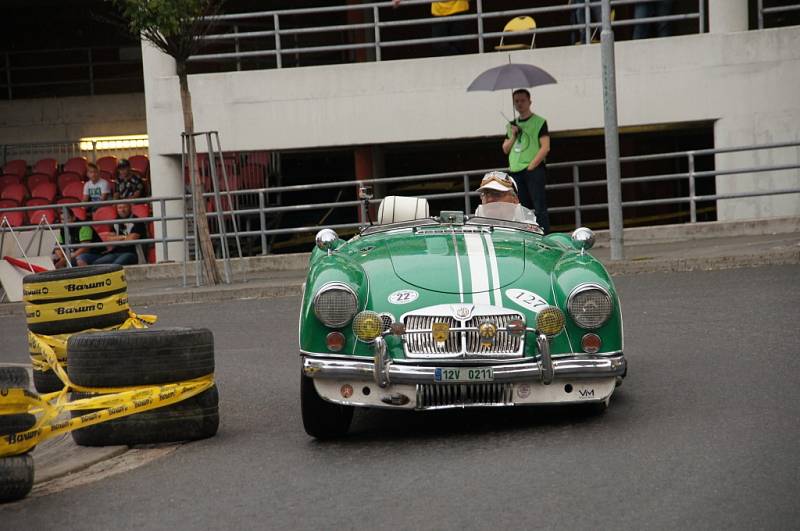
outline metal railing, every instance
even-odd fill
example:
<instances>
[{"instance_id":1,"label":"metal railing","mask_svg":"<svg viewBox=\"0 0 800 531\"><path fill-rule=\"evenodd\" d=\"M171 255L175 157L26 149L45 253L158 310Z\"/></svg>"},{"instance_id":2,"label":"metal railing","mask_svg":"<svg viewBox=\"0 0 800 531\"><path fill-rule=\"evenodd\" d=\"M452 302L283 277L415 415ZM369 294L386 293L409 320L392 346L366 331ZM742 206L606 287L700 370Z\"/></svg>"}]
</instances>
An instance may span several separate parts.
<instances>
[{"instance_id":1,"label":"metal railing","mask_svg":"<svg viewBox=\"0 0 800 531\"><path fill-rule=\"evenodd\" d=\"M764 6L764 0L758 0L757 5L758 29L763 29L766 27L775 27L771 25L766 25L765 16L790 12L795 11L800 11L800 2L793 2L795 3L776 6ZM768 4L771 0L766 0Z\"/></svg>"},{"instance_id":2,"label":"metal railing","mask_svg":"<svg viewBox=\"0 0 800 531\"><path fill-rule=\"evenodd\" d=\"M142 58L122 59L123 50L138 50L136 46L125 47L87 47L50 50L5 51L0 58L0 99L15 99L32 97L78 95L92 95L106 93L139 92L143 90ZM125 90L128 84L132 85L131 90ZM61 61L55 60L61 56Z\"/></svg>"},{"instance_id":3,"label":"metal railing","mask_svg":"<svg viewBox=\"0 0 800 531\"><path fill-rule=\"evenodd\" d=\"M22 159L33 165L36 161L46 158L52 158L62 162L74 157L86 157L94 163L99 158L105 156L115 156L119 158L128 158L134 155L148 155L148 147L115 148L98 149L98 141L89 140L87 141L67 141L8 144L0 144L0 166L5 165L9 160Z\"/></svg>"},{"instance_id":4,"label":"metal railing","mask_svg":"<svg viewBox=\"0 0 800 531\"><path fill-rule=\"evenodd\" d=\"M486 52L487 42L505 36L519 37L550 33L583 32L585 44L591 43L591 32L601 26L600 20L592 21L592 11L601 7L600 0L536 7L497 11L485 10L483 0L476 0L476 12L449 16L394 20L381 20L381 9L393 8L391 1L324 7L266 11L218 15L211 18L219 25L230 25L230 31L210 34L200 38L207 44L228 43L234 48L231 52L201 53L188 58L191 62L214 61L235 61L237 70L241 69L243 59L270 57L275 59L277 68L283 68L285 56L331 52L370 50L375 61L382 61L382 50L413 45L476 41L478 53ZM530 30L510 32L486 31L486 25L495 25L502 28L505 21L513 17L574 13L580 10L584 12L584 22L534 28ZM420 25L426 26L452 22L474 23L474 29L463 34L439 37L387 39L387 30ZM613 28L632 25L696 20L698 33L705 32L705 0L696 0L697 11L657 17L622 19L618 16L612 23ZM307 27L286 28L281 24L282 19L307 15L316 16L315 21L322 15L357 12L370 21ZM355 30L367 30L362 43L302 46L286 43L290 39L295 40L302 36L335 32L351 32ZM612 8L659 1L654 0L611 0ZM404 0L397 10L410 5L430 5L429 0ZM242 50L243 44L256 41L258 49ZM243 25L261 28L253 31L241 31ZM504 19L501 24L490 24L496 18Z\"/></svg>"},{"instance_id":5,"label":"metal railing","mask_svg":"<svg viewBox=\"0 0 800 531\"><path fill-rule=\"evenodd\" d=\"M254 229L237 231L239 238L254 237L261 240L261 254L269 254L267 238L271 236L314 232L322 228L353 229L365 225L367 221L330 224L321 223L269 229L266 218L278 213L338 209L346 209L366 215L362 200L332 201L267 207L270 194L319 191L329 189L356 188L365 184L382 185L437 181L448 182L461 189L457 191L416 195L432 201L462 199L465 212L473 212L473 198L478 196L471 181L496 167L464 171L362 180L354 180L231 191L219 190L223 208L220 212L207 212L207 217L223 222L233 216L252 216L259 221ZM687 183L688 194L679 196L622 201L623 208L661 205L689 205L689 223L697 223L698 203L787 194L800 194L800 185L770 190L760 190L754 185L752 191L705 194L697 194L699 180L770 172L800 170L800 160L785 164L761 165L698 171L695 163L699 157L716 157L738 153L752 153L757 151L800 148L800 141L724 148L716 148L622 157L621 164L652 161L683 161L687 170L665 174L643 175L622 178L623 196L626 184L673 181ZM114 245L156 244L161 246L163 261L171 260L168 243L183 242L183 262L190 261L190 244L194 238L187 229L191 216L184 207L190 200L190 195L181 196L115 200L101 202L54 205L66 220L66 209L77 206L97 206L124 203L150 203L158 206L154 215L137 221L159 223L161 236L128 242L114 242ZM596 187L605 188L606 179L582 180L591 167L598 168L590 173L604 172L604 158L548 164L548 171L567 170L572 177L571 181L548 184L547 191L572 190L572 204L550 207L549 213L573 213L575 227L584 225L583 213L607 209L606 202L585 203L583 190ZM236 205L235 197L242 194L258 194L258 205L245 208L225 208L225 204ZM114 224L115 220L73 222L67 225L53 224L54 228ZM35 206L0 209L0 221L7 212L43 210L49 207ZM233 245L233 236L217 231L211 238L219 244ZM183 235L168 234L169 221L183 220ZM169 202L180 202L183 214L165 215ZM86 244L66 241L65 247L104 247L108 243ZM381 198L369 200L370 205L379 205ZM217 196L214 192L203 194L208 200ZM9 230L0 227L0 238ZM16 230L35 230L32 226Z\"/></svg>"}]
</instances>

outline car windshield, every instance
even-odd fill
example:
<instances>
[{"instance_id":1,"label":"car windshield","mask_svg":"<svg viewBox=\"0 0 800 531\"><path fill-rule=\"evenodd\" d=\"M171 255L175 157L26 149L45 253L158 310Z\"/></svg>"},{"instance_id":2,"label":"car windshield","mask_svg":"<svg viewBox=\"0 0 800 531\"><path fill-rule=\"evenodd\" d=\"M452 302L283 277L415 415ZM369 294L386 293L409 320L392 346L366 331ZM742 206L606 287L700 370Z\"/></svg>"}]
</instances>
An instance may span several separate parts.
<instances>
[{"instance_id":1,"label":"car windshield","mask_svg":"<svg viewBox=\"0 0 800 531\"><path fill-rule=\"evenodd\" d=\"M477 209L474 215L467 222L467 224L501 226L511 227L538 233L543 233L542 229L537 225L534 213L530 210L519 204L503 202L494 202L480 205Z\"/></svg>"}]
</instances>

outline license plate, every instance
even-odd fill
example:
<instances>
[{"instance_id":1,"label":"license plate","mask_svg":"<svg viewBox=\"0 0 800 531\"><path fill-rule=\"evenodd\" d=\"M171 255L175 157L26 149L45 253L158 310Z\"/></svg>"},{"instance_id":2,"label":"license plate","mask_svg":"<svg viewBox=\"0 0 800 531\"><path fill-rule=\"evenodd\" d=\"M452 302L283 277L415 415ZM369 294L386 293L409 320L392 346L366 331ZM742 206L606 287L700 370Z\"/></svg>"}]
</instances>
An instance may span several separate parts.
<instances>
[{"instance_id":1,"label":"license plate","mask_svg":"<svg viewBox=\"0 0 800 531\"><path fill-rule=\"evenodd\" d=\"M437 382L482 382L493 381L493 371L491 367L486 367L470 368L467 367L463 368L435 368L434 379Z\"/></svg>"}]
</instances>

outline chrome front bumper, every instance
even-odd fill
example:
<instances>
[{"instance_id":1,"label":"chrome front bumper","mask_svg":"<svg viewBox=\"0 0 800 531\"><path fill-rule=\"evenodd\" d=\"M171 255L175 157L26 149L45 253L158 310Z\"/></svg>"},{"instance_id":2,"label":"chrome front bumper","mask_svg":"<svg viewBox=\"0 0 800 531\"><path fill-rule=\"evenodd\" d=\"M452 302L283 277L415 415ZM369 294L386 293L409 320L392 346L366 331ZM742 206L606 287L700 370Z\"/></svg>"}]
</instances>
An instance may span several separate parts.
<instances>
[{"instance_id":1,"label":"chrome front bumper","mask_svg":"<svg viewBox=\"0 0 800 531\"><path fill-rule=\"evenodd\" d=\"M593 355L579 355L566 358L550 359L549 344L543 335L537 341L541 355L538 360L501 364L483 364L479 365L493 368L493 383L539 382L546 385L556 380L596 379L624 377L627 369L627 363L623 354L609 356ZM312 378L363 381L373 381L382 388L397 384L417 385L438 383L435 379L436 366L394 363L388 357L385 344L379 337L374 348L375 354L372 360L364 360L329 358L307 354L302 354L302 370L305 375ZM439 366L448 367L448 360L442 360Z\"/></svg>"}]
</instances>

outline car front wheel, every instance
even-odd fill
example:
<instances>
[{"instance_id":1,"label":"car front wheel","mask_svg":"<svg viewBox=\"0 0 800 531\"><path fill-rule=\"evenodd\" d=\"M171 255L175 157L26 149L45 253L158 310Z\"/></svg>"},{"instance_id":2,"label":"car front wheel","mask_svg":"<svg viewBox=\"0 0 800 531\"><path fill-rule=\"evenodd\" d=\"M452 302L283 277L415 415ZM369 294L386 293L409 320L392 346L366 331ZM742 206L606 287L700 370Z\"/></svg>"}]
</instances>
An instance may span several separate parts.
<instances>
[{"instance_id":1,"label":"car front wheel","mask_svg":"<svg viewBox=\"0 0 800 531\"><path fill-rule=\"evenodd\" d=\"M305 375L301 375L301 406L303 423L305 430L309 435L318 439L330 439L344 436L349 429L352 419L354 410L353 406L344 406L326 401L320 397L315 388L313 380Z\"/></svg>"}]
</instances>

